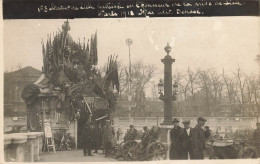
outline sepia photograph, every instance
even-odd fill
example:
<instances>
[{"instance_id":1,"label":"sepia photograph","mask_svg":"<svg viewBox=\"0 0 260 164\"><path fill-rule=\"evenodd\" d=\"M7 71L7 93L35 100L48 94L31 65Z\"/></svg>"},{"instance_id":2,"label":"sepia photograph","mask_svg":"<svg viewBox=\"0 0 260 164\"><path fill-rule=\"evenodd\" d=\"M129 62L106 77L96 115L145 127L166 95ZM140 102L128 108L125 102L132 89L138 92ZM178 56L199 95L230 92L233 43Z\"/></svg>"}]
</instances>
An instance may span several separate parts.
<instances>
[{"instance_id":1,"label":"sepia photograph","mask_svg":"<svg viewBox=\"0 0 260 164\"><path fill-rule=\"evenodd\" d=\"M4 64L3 69L4 83L3 120L4 152L3 156L5 162L109 162L175 160L206 160L211 161L223 159L255 159L260 158L260 26L259 17L252 16L238 17L219 17L115 18L98 19L94 18L68 19L3 19L3 48Z\"/></svg>"}]
</instances>

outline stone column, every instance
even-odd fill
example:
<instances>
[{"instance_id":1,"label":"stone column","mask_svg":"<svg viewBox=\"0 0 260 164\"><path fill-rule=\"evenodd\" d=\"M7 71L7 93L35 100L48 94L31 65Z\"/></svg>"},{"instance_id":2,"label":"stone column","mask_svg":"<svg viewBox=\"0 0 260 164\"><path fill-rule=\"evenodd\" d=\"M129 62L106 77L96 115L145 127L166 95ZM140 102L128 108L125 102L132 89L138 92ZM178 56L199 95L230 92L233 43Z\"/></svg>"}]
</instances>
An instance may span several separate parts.
<instances>
[{"instance_id":1,"label":"stone column","mask_svg":"<svg viewBox=\"0 0 260 164\"><path fill-rule=\"evenodd\" d=\"M173 86L172 85L172 63L175 62L175 58L174 60L169 54L171 50L171 48L167 42L167 47L166 45L165 50L167 54L164 58L165 59L161 59L161 62L164 63L164 94L162 99L164 102L164 118L163 122L160 126L161 129L160 134L159 141L163 143L167 146L168 149L167 154L167 159L169 159L169 152L171 140L170 139L170 131L173 126L172 123L172 119L173 107L172 103L173 99L172 90Z\"/></svg>"},{"instance_id":2,"label":"stone column","mask_svg":"<svg viewBox=\"0 0 260 164\"><path fill-rule=\"evenodd\" d=\"M170 55L167 54L164 59L160 60L164 63L164 118L163 125L171 125L172 123L172 109L173 111L172 104L172 64L175 60L176 59L172 59Z\"/></svg>"}]
</instances>

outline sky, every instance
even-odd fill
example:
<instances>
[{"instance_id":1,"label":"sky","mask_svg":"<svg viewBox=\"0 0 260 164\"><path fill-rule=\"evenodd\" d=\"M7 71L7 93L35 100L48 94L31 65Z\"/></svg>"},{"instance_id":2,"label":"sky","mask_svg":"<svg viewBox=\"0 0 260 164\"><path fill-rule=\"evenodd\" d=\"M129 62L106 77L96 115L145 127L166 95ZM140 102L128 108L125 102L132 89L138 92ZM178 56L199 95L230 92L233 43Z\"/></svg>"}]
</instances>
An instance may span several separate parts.
<instances>
[{"instance_id":1,"label":"sky","mask_svg":"<svg viewBox=\"0 0 260 164\"><path fill-rule=\"evenodd\" d=\"M173 65L173 73L187 70L188 66L193 69L199 68L204 69L210 68L219 69L225 68L228 72L234 70L239 66L246 72L256 74L259 69L255 59L260 52L259 17L188 17L184 18L125 18L119 19L115 18L109 19L79 19L69 20L71 29L69 32L74 40L86 38L86 41L97 29L98 41L98 53L99 61L98 65L101 66L107 61L107 57L112 54L118 55L118 59L123 65L127 65L129 61L128 55L128 47L125 40L130 37L133 41L131 48L132 62L140 60L147 64L154 64L157 68L160 76L163 76L163 65L160 60L166 55L164 48L168 41L172 49L170 55L177 60ZM35 20L32 19L28 20L4 20L4 71L16 71L18 65L24 66L31 66L40 70L42 66L41 41L45 42L48 34L58 31L65 20L59 19L56 20L52 19L49 20L45 19Z\"/></svg>"}]
</instances>

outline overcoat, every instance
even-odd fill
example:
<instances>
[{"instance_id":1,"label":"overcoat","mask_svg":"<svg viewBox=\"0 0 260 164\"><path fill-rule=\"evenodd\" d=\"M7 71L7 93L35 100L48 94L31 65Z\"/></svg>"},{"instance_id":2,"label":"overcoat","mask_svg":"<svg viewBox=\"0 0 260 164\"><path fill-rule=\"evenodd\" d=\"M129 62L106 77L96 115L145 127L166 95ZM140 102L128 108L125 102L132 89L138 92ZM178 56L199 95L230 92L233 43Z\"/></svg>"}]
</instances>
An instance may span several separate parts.
<instances>
[{"instance_id":1,"label":"overcoat","mask_svg":"<svg viewBox=\"0 0 260 164\"><path fill-rule=\"evenodd\" d=\"M93 134L94 136L93 140L94 144L95 147L99 147L101 142L100 129L99 128L95 126L93 130Z\"/></svg>"},{"instance_id":2,"label":"overcoat","mask_svg":"<svg viewBox=\"0 0 260 164\"><path fill-rule=\"evenodd\" d=\"M198 125L196 125L192 130L191 128L192 138L192 143L193 155L194 159L204 159L203 151L205 148L205 134L203 129Z\"/></svg>"},{"instance_id":3,"label":"overcoat","mask_svg":"<svg viewBox=\"0 0 260 164\"><path fill-rule=\"evenodd\" d=\"M181 152L180 137L180 133L182 129L180 126L176 126L178 127L174 127L170 132L171 145L170 148L170 159L181 159Z\"/></svg>"},{"instance_id":4,"label":"overcoat","mask_svg":"<svg viewBox=\"0 0 260 164\"><path fill-rule=\"evenodd\" d=\"M188 152L189 154L191 159L193 159L192 141L192 132L190 128L190 132L189 136L186 129L182 129L182 131L180 135L181 152L181 158L184 159L188 159Z\"/></svg>"},{"instance_id":5,"label":"overcoat","mask_svg":"<svg viewBox=\"0 0 260 164\"><path fill-rule=\"evenodd\" d=\"M109 143L111 142L113 136L112 133L112 127L110 125L106 125L104 126L102 132L103 130L103 136L102 137L103 141L102 144L103 142L103 147L104 147Z\"/></svg>"},{"instance_id":6,"label":"overcoat","mask_svg":"<svg viewBox=\"0 0 260 164\"><path fill-rule=\"evenodd\" d=\"M83 146L84 147L88 149L92 149L93 148L94 138L95 138L94 135L94 129L92 128L88 125L84 127L83 130L82 136Z\"/></svg>"}]
</instances>

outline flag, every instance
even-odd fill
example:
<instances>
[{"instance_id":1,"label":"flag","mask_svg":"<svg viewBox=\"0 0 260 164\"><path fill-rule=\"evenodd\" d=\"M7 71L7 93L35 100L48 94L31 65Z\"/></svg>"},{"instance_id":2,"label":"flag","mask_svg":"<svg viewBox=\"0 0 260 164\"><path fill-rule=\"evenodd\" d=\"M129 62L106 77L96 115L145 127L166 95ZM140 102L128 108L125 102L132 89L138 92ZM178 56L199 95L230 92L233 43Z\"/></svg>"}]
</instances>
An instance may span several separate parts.
<instances>
[{"instance_id":1,"label":"flag","mask_svg":"<svg viewBox=\"0 0 260 164\"><path fill-rule=\"evenodd\" d=\"M83 50L85 56L85 36L84 38L83 45Z\"/></svg>"},{"instance_id":2,"label":"flag","mask_svg":"<svg viewBox=\"0 0 260 164\"><path fill-rule=\"evenodd\" d=\"M127 82L129 80L129 76L127 68L125 68L126 78Z\"/></svg>"},{"instance_id":3,"label":"flag","mask_svg":"<svg viewBox=\"0 0 260 164\"><path fill-rule=\"evenodd\" d=\"M96 65L97 65L98 61L97 47L97 31L96 31L94 39L93 48L93 64Z\"/></svg>"},{"instance_id":4,"label":"flag","mask_svg":"<svg viewBox=\"0 0 260 164\"><path fill-rule=\"evenodd\" d=\"M115 75L114 80L115 78L115 83L117 91L119 92L120 85L119 81L118 70L117 62L115 59L115 67L114 71ZM116 58L117 60L118 55Z\"/></svg>"},{"instance_id":5,"label":"flag","mask_svg":"<svg viewBox=\"0 0 260 164\"><path fill-rule=\"evenodd\" d=\"M87 55L87 58L89 58L89 41L88 39L86 51Z\"/></svg>"},{"instance_id":6,"label":"flag","mask_svg":"<svg viewBox=\"0 0 260 164\"><path fill-rule=\"evenodd\" d=\"M47 68L46 64L47 66L46 59L45 48L43 40L42 41L42 51L43 61L43 65L42 70L45 74L46 70L46 66Z\"/></svg>"},{"instance_id":7,"label":"flag","mask_svg":"<svg viewBox=\"0 0 260 164\"><path fill-rule=\"evenodd\" d=\"M42 42L42 48L43 60L45 60L46 56L45 48L43 40Z\"/></svg>"}]
</instances>

